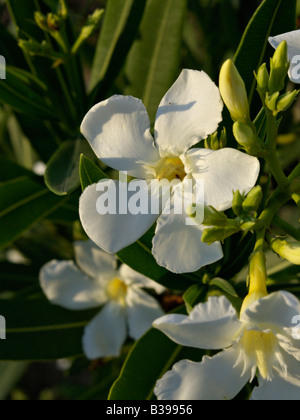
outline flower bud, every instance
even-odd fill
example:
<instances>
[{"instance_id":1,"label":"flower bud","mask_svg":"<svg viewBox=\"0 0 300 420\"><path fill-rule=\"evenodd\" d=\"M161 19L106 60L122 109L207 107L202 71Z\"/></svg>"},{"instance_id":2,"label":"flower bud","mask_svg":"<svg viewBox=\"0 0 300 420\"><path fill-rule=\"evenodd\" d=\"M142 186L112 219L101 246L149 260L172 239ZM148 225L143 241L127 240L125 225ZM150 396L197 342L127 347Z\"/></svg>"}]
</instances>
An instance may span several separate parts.
<instances>
[{"instance_id":1,"label":"flower bud","mask_svg":"<svg viewBox=\"0 0 300 420\"><path fill-rule=\"evenodd\" d=\"M228 219L226 215L222 212L217 211L217 210L210 206L205 206L204 209L204 219L202 223L202 224L206 226L210 226L225 227L227 223Z\"/></svg>"},{"instance_id":2,"label":"flower bud","mask_svg":"<svg viewBox=\"0 0 300 420\"><path fill-rule=\"evenodd\" d=\"M277 102L277 111L281 112L285 111L291 107L295 101L297 97L299 92L298 90L293 90L295 91L289 92L279 97L278 101Z\"/></svg>"},{"instance_id":3,"label":"flower bud","mask_svg":"<svg viewBox=\"0 0 300 420\"><path fill-rule=\"evenodd\" d=\"M242 205L245 198L244 195L242 195L238 190L234 192L233 199L232 208L235 215L238 216L241 214L242 210Z\"/></svg>"},{"instance_id":4,"label":"flower bud","mask_svg":"<svg viewBox=\"0 0 300 420\"><path fill-rule=\"evenodd\" d=\"M266 262L265 254L260 251L254 251L250 258L250 264L248 282L249 280L249 292L244 301L241 310L242 315L248 307L255 301L268 295L267 290L266 283L267 279Z\"/></svg>"},{"instance_id":5,"label":"flower bud","mask_svg":"<svg viewBox=\"0 0 300 420\"><path fill-rule=\"evenodd\" d=\"M283 41L278 47L275 52L273 58L271 58L271 64L270 69L271 67L269 83L268 85L270 94L279 91L279 92L284 88L285 84L285 80L288 73L289 68L288 53L288 49L286 41Z\"/></svg>"},{"instance_id":6,"label":"flower bud","mask_svg":"<svg viewBox=\"0 0 300 420\"><path fill-rule=\"evenodd\" d=\"M296 265L300 265L300 242L296 242L292 243L282 240L278 239L275 239L271 241L271 247L273 250L275 252L283 258L287 260Z\"/></svg>"},{"instance_id":7,"label":"flower bud","mask_svg":"<svg viewBox=\"0 0 300 420\"><path fill-rule=\"evenodd\" d=\"M47 20L46 16L45 16L40 12L36 11L34 14L34 17L35 21L41 30L48 31L49 29L47 24Z\"/></svg>"},{"instance_id":8,"label":"flower bud","mask_svg":"<svg viewBox=\"0 0 300 420\"><path fill-rule=\"evenodd\" d=\"M241 122L236 122L233 126L233 133L236 140L248 153L254 156L263 157L267 152L265 146L261 140L255 134L250 126Z\"/></svg>"},{"instance_id":9,"label":"flower bud","mask_svg":"<svg viewBox=\"0 0 300 420\"><path fill-rule=\"evenodd\" d=\"M276 92L272 94L266 94L265 102L267 106L271 111L276 112L277 110L277 101L279 97L280 93L278 92Z\"/></svg>"},{"instance_id":10,"label":"flower bud","mask_svg":"<svg viewBox=\"0 0 300 420\"><path fill-rule=\"evenodd\" d=\"M226 128L224 127L221 133L220 137L219 138L218 132L216 132L208 136L205 140L205 148L213 150L219 150L226 147L227 143L227 139Z\"/></svg>"},{"instance_id":11,"label":"flower bud","mask_svg":"<svg viewBox=\"0 0 300 420\"><path fill-rule=\"evenodd\" d=\"M47 16L47 24L50 31L59 31L60 27L61 21L59 17L53 13L49 13Z\"/></svg>"},{"instance_id":12,"label":"flower bud","mask_svg":"<svg viewBox=\"0 0 300 420\"><path fill-rule=\"evenodd\" d=\"M231 60L227 60L223 65L220 73L220 77L219 86L222 97L232 117L233 121L241 121L247 123L250 119L249 103L248 100L245 84L233 62Z\"/></svg>"},{"instance_id":13,"label":"flower bud","mask_svg":"<svg viewBox=\"0 0 300 420\"><path fill-rule=\"evenodd\" d=\"M268 89L269 77L270 77L268 72L266 63L264 63L259 69L256 75L255 75L257 82L257 90L261 96L263 99L268 91Z\"/></svg>"},{"instance_id":14,"label":"flower bud","mask_svg":"<svg viewBox=\"0 0 300 420\"><path fill-rule=\"evenodd\" d=\"M261 202L263 198L263 194L262 190L260 186L255 186L249 193L244 201L242 205L244 211L249 213L252 212L256 212L258 209Z\"/></svg>"},{"instance_id":15,"label":"flower bud","mask_svg":"<svg viewBox=\"0 0 300 420\"><path fill-rule=\"evenodd\" d=\"M240 227L238 221L234 220L227 219L227 222L225 227L219 227L217 226L205 229L202 234L202 239L201 237L202 242L206 243L210 245L215 242L221 241L222 242L227 238L240 231Z\"/></svg>"}]
</instances>

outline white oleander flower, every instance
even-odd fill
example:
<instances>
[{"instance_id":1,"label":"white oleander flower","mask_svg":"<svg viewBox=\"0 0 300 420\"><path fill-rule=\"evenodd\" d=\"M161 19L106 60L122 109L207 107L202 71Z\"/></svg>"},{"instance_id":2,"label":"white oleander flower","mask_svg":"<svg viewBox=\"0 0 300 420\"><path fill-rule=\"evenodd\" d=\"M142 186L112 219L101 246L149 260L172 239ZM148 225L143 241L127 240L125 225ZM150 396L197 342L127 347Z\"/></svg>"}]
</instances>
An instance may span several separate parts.
<instances>
[{"instance_id":1,"label":"white oleander flower","mask_svg":"<svg viewBox=\"0 0 300 420\"><path fill-rule=\"evenodd\" d=\"M105 253L90 242L75 242L76 265L73 261L53 261L45 265L40 271L40 284L43 291L51 303L55 304L70 310L81 310L102 307L97 316L86 326L83 338L83 348L86 355L90 360L108 356L119 356L122 347L128 335L135 340L139 339L151 326L153 321L162 315L163 311L158 302L141 288L153 289L158 293L165 291L164 287L136 272L124 264L118 270L116 256Z\"/></svg>"},{"instance_id":2,"label":"white oleander flower","mask_svg":"<svg viewBox=\"0 0 300 420\"><path fill-rule=\"evenodd\" d=\"M278 35L274 37L270 37L269 40L270 44L276 49L283 41L287 41L288 51L288 57L290 62L289 77L292 82L299 84L300 82L300 30L296 30L290 32Z\"/></svg>"},{"instance_id":3,"label":"white oleander flower","mask_svg":"<svg viewBox=\"0 0 300 420\"><path fill-rule=\"evenodd\" d=\"M165 400L223 400L232 399L239 393L249 380L253 380L257 372L259 385L252 392L252 400L300 400L300 340L296 340L293 331L293 319L300 314L300 304L298 299L290 293L281 291L269 295L253 302L242 311L239 319L230 302L224 297L210 297L206 303L198 304L188 316L180 315L166 315L154 322L154 327L160 330L171 339L180 345L202 349L213 350L226 349L212 357L205 356L200 364L184 359L178 363L158 381L155 390L158 399Z\"/></svg>"},{"instance_id":4,"label":"white oleander flower","mask_svg":"<svg viewBox=\"0 0 300 420\"><path fill-rule=\"evenodd\" d=\"M183 70L180 76L161 101L158 109L154 128L155 138L150 134L150 122L146 109L140 100L129 96L114 96L92 108L84 119L81 129L96 154L104 163L118 171L125 171L131 176L146 180L177 180L180 184L174 188L166 206L172 211L168 214L161 209L161 213L154 213L151 209L143 214L122 213L100 215L97 211L97 203L99 196L96 183L86 188L81 197L79 211L82 224L87 234L96 244L109 253L115 253L137 241L157 221L152 252L158 264L175 273L193 272L222 258L223 254L220 243L208 245L201 241L203 225L187 225L185 212L178 214L174 211L174 201L186 190L185 186L192 180L204 181L204 204L211 205L221 211L228 209L232 206L233 189L248 193L256 183L259 172L259 160L229 147L216 151L191 147L217 130L222 117L223 105L218 88L204 72L189 70ZM101 184L109 189L113 182L116 186L116 194L120 202L120 182L108 180ZM124 208L133 196L130 190Z\"/></svg>"}]
</instances>

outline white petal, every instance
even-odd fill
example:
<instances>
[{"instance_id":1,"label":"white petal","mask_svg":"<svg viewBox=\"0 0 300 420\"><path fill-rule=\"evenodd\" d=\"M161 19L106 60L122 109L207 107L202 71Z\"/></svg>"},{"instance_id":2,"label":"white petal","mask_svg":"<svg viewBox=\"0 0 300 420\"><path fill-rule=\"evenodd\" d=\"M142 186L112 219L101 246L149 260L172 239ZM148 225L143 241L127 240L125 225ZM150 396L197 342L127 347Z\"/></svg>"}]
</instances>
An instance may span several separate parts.
<instances>
[{"instance_id":1,"label":"white petal","mask_svg":"<svg viewBox=\"0 0 300 420\"><path fill-rule=\"evenodd\" d=\"M157 215L151 213L150 209L147 210L149 214L130 214L128 211L127 214L120 214L119 205L120 183L112 180L109 180L102 183L103 187L115 189L115 193L112 198L116 198L116 214L99 214L97 207L98 200L102 193L97 191L97 184L92 185L85 189L80 199L79 212L82 224L88 236L101 248L107 252L111 253L115 253L135 242L144 234L148 231L151 226L156 222ZM128 197L129 199L135 194L129 191ZM122 205L127 204L127 199L126 203L122 202Z\"/></svg>"},{"instance_id":2,"label":"white petal","mask_svg":"<svg viewBox=\"0 0 300 420\"><path fill-rule=\"evenodd\" d=\"M243 373L243 366L239 365L236 366L236 360L238 356L237 351L233 350L228 350L218 354L211 358L205 356L200 364L188 360L184 360L174 365L173 369L165 374L156 384L155 393L159 400L230 400L234 398L244 386L250 378L250 372Z\"/></svg>"},{"instance_id":3,"label":"white petal","mask_svg":"<svg viewBox=\"0 0 300 420\"><path fill-rule=\"evenodd\" d=\"M232 205L233 195L233 191L239 190L242 193L248 193L255 185L259 175L260 167L259 160L256 158L231 148L227 148L216 151L203 149L193 149L187 152L184 156L186 171L191 172L196 179L203 179L204 183L204 187L205 203L221 211L229 209Z\"/></svg>"},{"instance_id":4,"label":"white petal","mask_svg":"<svg viewBox=\"0 0 300 420\"><path fill-rule=\"evenodd\" d=\"M270 37L269 40L270 44L276 49L282 41L286 41L288 46L288 57L291 64L289 71L289 76L292 82L296 83L300 83L300 69L299 65L300 59L300 30L293 31L273 37Z\"/></svg>"},{"instance_id":5,"label":"white petal","mask_svg":"<svg viewBox=\"0 0 300 420\"><path fill-rule=\"evenodd\" d=\"M96 155L106 164L112 168L121 171L126 171L132 176L139 178L145 177L146 175L142 162L157 162L159 155L150 132L150 121L146 109L141 101L133 97L116 95L94 106L88 113L84 119L81 128L82 133L90 143Z\"/></svg>"},{"instance_id":6,"label":"white petal","mask_svg":"<svg viewBox=\"0 0 300 420\"><path fill-rule=\"evenodd\" d=\"M105 278L112 278L117 268L117 260L115 256L108 254L103 251L98 247L91 241L78 241L74 243L75 254L75 258L78 265L84 273L95 279L100 277Z\"/></svg>"},{"instance_id":7,"label":"white petal","mask_svg":"<svg viewBox=\"0 0 300 420\"><path fill-rule=\"evenodd\" d=\"M140 338L148 329L152 327L152 323L164 313L160 305L154 298L138 288L134 287L129 287L126 297L126 301L128 313L128 317L129 333L130 337L136 340Z\"/></svg>"},{"instance_id":8,"label":"white petal","mask_svg":"<svg viewBox=\"0 0 300 420\"><path fill-rule=\"evenodd\" d=\"M293 327L291 328L284 328L283 330L276 334L277 337L280 345L286 352L300 362L300 345L299 328L297 327ZM299 319L299 315L297 315L297 319Z\"/></svg>"},{"instance_id":9,"label":"white petal","mask_svg":"<svg viewBox=\"0 0 300 420\"><path fill-rule=\"evenodd\" d=\"M153 326L161 331L178 344L189 347L214 350L222 349L230 346L236 338L242 327L242 323L238 320L236 312L228 299L223 296L221 297L209 297L208 301L197 305L190 314L189 316L174 314L167 315L155 321Z\"/></svg>"},{"instance_id":10,"label":"white petal","mask_svg":"<svg viewBox=\"0 0 300 420\"><path fill-rule=\"evenodd\" d=\"M262 329L273 328L275 332L279 329L292 327L292 321L294 317L300 314L300 304L298 299L293 294L284 291L280 291L271 294L252 303L241 316L242 320L256 325Z\"/></svg>"},{"instance_id":11,"label":"white petal","mask_svg":"<svg viewBox=\"0 0 300 420\"><path fill-rule=\"evenodd\" d=\"M101 289L97 283L78 270L73 261L53 261L42 267L40 274L40 284L43 291L49 300L54 304L73 310L82 310L97 307L107 301L107 297L105 290Z\"/></svg>"},{"instance_id":12,"label":"white petal","mask_svg":"<svg viewBox=\"0 0 300 420\"><path fill-rule=\"evenodd\" d=\"M273 377L271 381L266 381L259 377L259 387L254 388L251 399L256 400L300 400L300 363L292 357L286 355L284 358L284 362L286 363L287 367L287 372L285 373L281 371L275 372L275 376Z\"/></svg>"},{"instance_id":13,"label":"white petal","mask_svg":"<svg viewBox=\"0 0 300 420\"><path fill-rule=\"evenodd\" d=\"M211 245L207 245L201 241L203 226L195 224L189 225L190 219L183 210L182 214L174 214L177 200L183 199L179 196L181 195L179 187L171 199L171 204L167 204L170 208L170 214L162 214L159 218L157 224L155 237L153 239L153 247L152 252L158 264L166 268L170 271L176 273L194 272L202 267L220 260L223 256L222 248L219 242Z\"/></svg>"},{"instance_id":14,"label":"white petal","mask_svg":"<svg viewBox=\"0 0 300 420\"><path fill-rule=\"evenodd\" d=\"M120 268L120 277L124 280L127 285L133 285L149 289L152 289L158 294L165 292L166 288L153 280L150 279L139 273L135 271L125 264L121 264L123 265Z\"/></svg>"},{"instance_id":15,"label":"white petal","mask_svg":"<svg viewBox=\"0 0 300 420\"><path fill-rule=\"evenodd\" d=\"M121 351L122 346L125 341L127 336L126 317L125 309L120 305L114 302L108 302L100 312L86 327L83 338L83 343L84 353L86 354L87 358L92 360L103 357L115 356L119 356Z\"/></svg>"},{"instance_id":16,"label":"white petal","mask_svg":"<svg viewBox=\"0 0 300 420\"><path fill-rule=\"evenodd\" d=\"M206 73L193 70L183 70L181 74L177 80L161 101L157 112L155 126L155 137L161 156L179 156L192 146L216 131L219 124L222 120L223 103L220 96L219 90Z\"/></svg>"}]
</instances>

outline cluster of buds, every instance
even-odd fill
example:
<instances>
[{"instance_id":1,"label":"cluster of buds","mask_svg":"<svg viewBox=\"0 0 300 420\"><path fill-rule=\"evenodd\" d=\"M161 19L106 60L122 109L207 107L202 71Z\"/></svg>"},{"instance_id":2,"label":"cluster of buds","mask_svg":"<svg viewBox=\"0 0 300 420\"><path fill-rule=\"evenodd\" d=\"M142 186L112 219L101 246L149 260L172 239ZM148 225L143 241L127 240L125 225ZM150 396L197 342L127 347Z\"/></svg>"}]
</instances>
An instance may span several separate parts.
<instances>
[{"instance_id":1,"label":"cluster of buds","mask_svg":"<svg viewBox=\"0 0 300 420\"><path fill-rule=\"evenodd\" d=\"M233 219L228 218L226 214L217 210L210 206L204 206L204 220L200 219L198 223L208 227L204 231L202 237L202 241L208 244L211 244L217 241L223 241L232 235L241 231L247 232L253 230L257 225L256 213L261 203L263 195L260 185L251 190L249 194L246 197L238 191L234 192L233 203L232 209L237 217ZM195 217L195 221L197 222L197 214L203 214L203 211L194 213ZM190 211L192 218L192 210Z\"/></svg>"},{"instance_id":2,"label":"cluster of buds","mask_svg":"<svg viewBox=\"0 0 300 420\"><path fill-rule=\"evenodd\" d=\"M217 151L218 150L225 148L227 144L227 137L226 130L225 126L222 130L220 136L217 131L215 133L208 136L205 140L205 148Z\"/></svg>"},{"instance_id":3,"label":"cluster of buds","mask_svg":"<svg viewBox=\"0 0 300 420\"><path fill-rule=\"evenodd\" d=\"M288 54L288 49L286 41L283 41L276 50L270 62L270 73L268 72L266 64L263 64L255 75L257 82L257 90L261 98L263 103L275 116L280 112L285 111L291 107L300 91L296 90L280 95L280 92L285 88L285 81L288 74L289 67Z\"/></svg>"},{"instance_id":4,"label":"cluster of buds","mask_svg":"<svg viewBox=\"0 0 300 420\"><path fill-rule=\"evenodd\" d=\"M238 143L248 154L259 157L263 157L267 153L264 143L259 138L256 133L256 129L250 118L250 108L245 84L240 75L235 65L231 60L227 60L221 68L219 86L222 97L230 113L231 117L234 122L233 129L233 133Z\"/></svg>"}]
</instances>

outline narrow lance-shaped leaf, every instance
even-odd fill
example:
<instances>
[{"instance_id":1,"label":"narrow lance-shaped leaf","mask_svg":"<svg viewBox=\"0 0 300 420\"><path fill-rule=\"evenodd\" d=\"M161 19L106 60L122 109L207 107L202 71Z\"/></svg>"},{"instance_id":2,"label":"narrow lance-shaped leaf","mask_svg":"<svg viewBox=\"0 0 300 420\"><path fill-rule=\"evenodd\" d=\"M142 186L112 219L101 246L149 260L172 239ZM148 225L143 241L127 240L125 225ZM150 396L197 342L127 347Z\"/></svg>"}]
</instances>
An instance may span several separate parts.
<instances>
[{"instance_id":1,"label":"narrow lance-shaped leaf","mask_svg":"<svg viewBox=\"0 0 300 420\"><path fill-rule=\"evenodd\" d=\"M174 81L179 72L179 63L182 32L186 9L186 0L149 0L141 23L139 39L135 41L127 60L125 71L126 79L129 83L125 93L134 96L143 100L152 121L153 121L157 108L163 96L170 87Z\"/></svg>"},{"instance_id":2,"label":"narrow lance-shaped leaf","mask_svg":"<svg viewBox=\"0 0 300 420\"><path fill-rule=\"evenodd\" d=\"M0 301L1 313L6 321L6 340L1 340L0 353L0 360L52 360L67 357L77 356L83 354L81 341L84 328L91 319L96 315L99 310L78 311L70 311L62 309L49 303L45 299L30 300L4 300Z\"/></svg>"}]
</instances>

